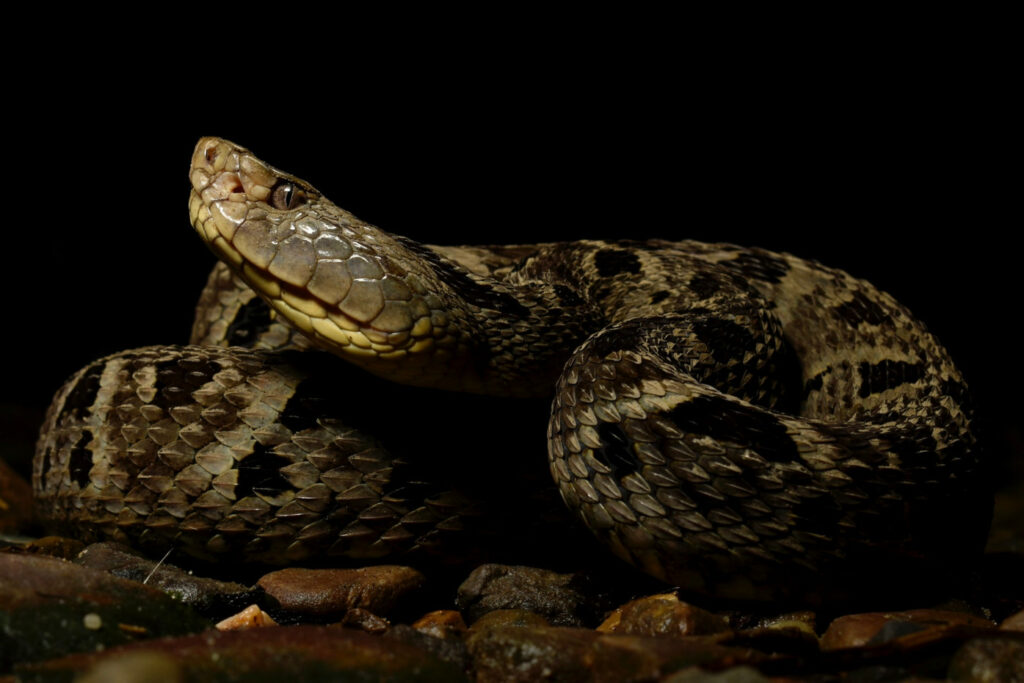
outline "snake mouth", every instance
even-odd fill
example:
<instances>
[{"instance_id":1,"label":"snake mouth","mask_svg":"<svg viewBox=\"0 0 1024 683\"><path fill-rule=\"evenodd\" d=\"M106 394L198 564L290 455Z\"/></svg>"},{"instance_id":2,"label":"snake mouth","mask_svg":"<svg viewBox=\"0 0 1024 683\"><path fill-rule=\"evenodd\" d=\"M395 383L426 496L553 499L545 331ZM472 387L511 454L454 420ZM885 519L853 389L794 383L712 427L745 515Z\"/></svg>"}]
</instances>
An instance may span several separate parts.
<instances>
[{"instance_id":1,"label":"snake mouth","mask_svg":"<svg viewBox=\"0 0 1024 683\"><path fill-rule=\"evenodd\" d=\"M194 227L210 248L256 291L280 315L326 349L355 359L393 361L411 354L438 353L439 340L449 343L455 339L447 330L448 320L416 275L376 253L380 242L389 236L326 201L311 185L262 163L243 148L218 138L202 138L195 149L191 170L190 218Z\"/></svg>"}]
</instances>

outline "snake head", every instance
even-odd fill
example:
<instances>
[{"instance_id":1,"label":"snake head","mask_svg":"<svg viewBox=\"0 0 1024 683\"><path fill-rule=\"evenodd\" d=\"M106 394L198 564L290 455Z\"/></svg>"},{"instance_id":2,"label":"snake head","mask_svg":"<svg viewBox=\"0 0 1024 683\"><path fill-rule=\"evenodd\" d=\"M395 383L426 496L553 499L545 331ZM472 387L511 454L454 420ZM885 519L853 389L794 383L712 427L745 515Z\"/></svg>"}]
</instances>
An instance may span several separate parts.
<instances>
[{"instance_id":1,"label":"snake head","mask_svg":"<svg viewBox=\"0 0 1024 683\"><path fill-rule=\"evenodd\" d=\"M190 171L190 213L192 225L217 256L239 274L276 312L322 347L378 374L418 384L408 373L423 372L405 360L408 356L428 356L443 351L444 341L455 342L438 300L424 284L431 276L398 240L331 203L309 183L269 166L244 148L221 138L201 138L194 151Z\"/></svg>"}]
</instances>

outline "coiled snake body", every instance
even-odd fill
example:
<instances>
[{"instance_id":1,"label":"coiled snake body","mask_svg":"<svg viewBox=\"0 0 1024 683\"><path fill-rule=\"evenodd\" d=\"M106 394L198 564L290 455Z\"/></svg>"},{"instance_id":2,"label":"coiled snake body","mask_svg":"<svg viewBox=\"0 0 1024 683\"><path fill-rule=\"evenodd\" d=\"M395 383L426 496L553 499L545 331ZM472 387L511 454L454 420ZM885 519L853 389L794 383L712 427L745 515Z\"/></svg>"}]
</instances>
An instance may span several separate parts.
<instances>
[{"instance_id":1,"label":"coiled snake body","mask_svg":"<svg viewBox=\"0 0 1024 683\"><path fill-rule=\"evenodd\" d=\"M199 306L193 341L257 347L154 347L118 354L82 369L57 395L41 435L33 476L40 505L54 524L75 527L81 535L180 545L196 554L285 562L335 554L371 558L424 545L458 527L472 505L448 490L411 495L424 473L402 478L403 463L343 415L330 414L336 403L383 418L388 431L404 430L397 399L366 407L355 392L364 380L302 348L318 346L377 376L406 385L514 397L553 396L547 433L550 470L566 504L616 554L656 577L695 590L736 598L799 598L813 591L855 593L864 586L912 581L960 565L985 532L978 459L963 379L940 344L891 297L841 271L780 253L692 242L579 242L497 247L429 247L380 231L332 204L306 182L272 168L231 142L208 137L199 142L192 160L190 209L193 225L221 260ZM426 424L422 448L435 451L447 434L469 429L454 410L448 424ZM275 311L277 322L251 320L262 315L252 289Z\"/></svg>"}]
</instances>

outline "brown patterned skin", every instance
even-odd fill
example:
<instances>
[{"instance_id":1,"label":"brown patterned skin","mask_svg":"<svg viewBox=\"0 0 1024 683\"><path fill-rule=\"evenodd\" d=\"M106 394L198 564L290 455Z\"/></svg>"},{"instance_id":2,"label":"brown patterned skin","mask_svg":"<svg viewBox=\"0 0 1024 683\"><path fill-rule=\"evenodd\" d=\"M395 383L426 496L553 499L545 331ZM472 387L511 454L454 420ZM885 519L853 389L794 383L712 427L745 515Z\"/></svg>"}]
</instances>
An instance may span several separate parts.
<instances>
[{"instance_id":1,"label":"brown patterned skin","mask_svg":"<svg viewBox=\"0 0 1024 683\"><path fill-rule=\"evenodd\" d=\"M272 306L280 318L273 323L223 266L214 272L197 315L194 342L323 348L379 376L409 384L497 395L554 395L547 434L550 470L566 503L612 551L650 574L693 591L740 599L811 600L850 595L957 573L982 543L987 521L965 382L940 344L891 297L841 271L766 250L690 242L581 242L499 247L428 247L382 232L333 205L307 183L271 168L231 142L206 137L193 155L191 210L194 226L219 256ZM171 538L200 554L239 552L260 560L290 561L328 552L374 557L417 544L416 516L449 520L421 500L393 500L381 491L390 465L380 455L364 468L353 454L371 447L372 437L345 431L344 416L313 416L313 404L337 403L337 395L290 403L307 375L281 354L195 348L147 350L95 364L74 379L57 398L40 441L35 476L38 496L53 518L86 522L110 536ZM237 321L241 312L264 317L260 333ZM273 486L254 483L254 473L273 479ZM444 430L467 429L455 418Z\"/></svg>"}]
</instances>

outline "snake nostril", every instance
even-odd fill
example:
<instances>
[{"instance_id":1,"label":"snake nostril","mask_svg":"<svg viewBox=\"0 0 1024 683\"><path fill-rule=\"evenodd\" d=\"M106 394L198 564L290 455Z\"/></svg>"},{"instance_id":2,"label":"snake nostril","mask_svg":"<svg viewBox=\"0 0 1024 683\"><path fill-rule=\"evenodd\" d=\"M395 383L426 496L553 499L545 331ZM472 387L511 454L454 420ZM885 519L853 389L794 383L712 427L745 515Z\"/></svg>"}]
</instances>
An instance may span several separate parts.
<instances>
[{"instance_id":1,"label":"snake nostril","mask_svg":"<svg viewBox=\"0 0 1024 683\"><path fill-rule=\"evenodd\" d=\"M240 178L237 174L232 173L228 174L225 174L222 186L229 194L245 194L245 188Z\"/></svg>"},{"instance_id":2,"label":"snake nostril","mask_svg":"<svg viewBox=\"0 0 1024 683\"><path fill-rule=\"evenodd\" d=\"M216 145L211 145L205 152L205 158L207 163L212 165L217 155L217 149Z\"/></svg>"}]
</instances>

